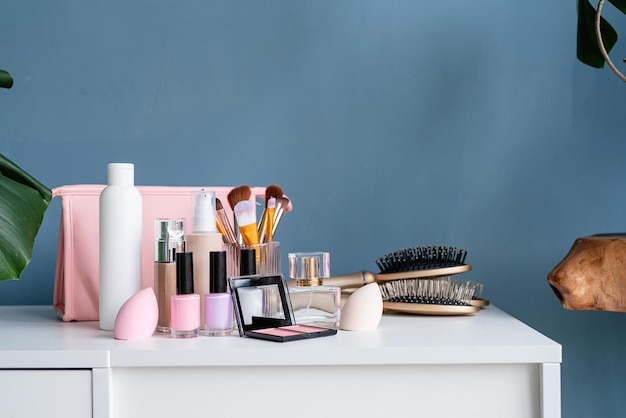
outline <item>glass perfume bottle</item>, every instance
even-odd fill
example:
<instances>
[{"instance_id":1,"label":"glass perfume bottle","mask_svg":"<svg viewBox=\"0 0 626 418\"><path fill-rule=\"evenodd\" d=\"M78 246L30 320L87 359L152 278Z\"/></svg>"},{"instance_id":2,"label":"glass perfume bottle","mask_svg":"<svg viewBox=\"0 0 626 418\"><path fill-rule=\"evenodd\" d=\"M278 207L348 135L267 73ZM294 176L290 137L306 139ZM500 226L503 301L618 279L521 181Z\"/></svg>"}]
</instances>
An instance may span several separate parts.
<instances>
[{"instance_id":1,"label":"glass perfume bottle","mask_svg":"<svg viewBox=\"0 0 626 418\"><path fill-rule=\"evenodd\" d=\"M296 324L313 325L334 328L339 327L340 316L341 288L334 286L323 285L323 279L330 276L330 256L328 252L299 252L297 253L289 253L288 257L289 265L289 275L291 279L295 279L295 286L289 286L289 292Z\"/></svg>"}]
</instances>

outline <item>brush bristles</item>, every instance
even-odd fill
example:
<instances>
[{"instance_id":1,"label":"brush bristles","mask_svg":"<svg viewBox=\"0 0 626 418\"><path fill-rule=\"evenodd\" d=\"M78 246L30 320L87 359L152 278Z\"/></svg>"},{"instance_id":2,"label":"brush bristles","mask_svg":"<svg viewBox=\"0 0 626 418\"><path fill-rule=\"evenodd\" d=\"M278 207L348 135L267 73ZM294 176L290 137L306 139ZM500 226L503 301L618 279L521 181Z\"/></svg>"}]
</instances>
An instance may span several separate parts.
<instances>
[{"instance_id":1,"label":"brush bristles","mask_svg":"<svg viewBox=\"0 0 626 418\"><path fill-rule=\"evenodd\" d=\"M437 245L433 246L419 246L395 251L375 260L382 274L450 267L464 265L467 253L464 249L458 249L455 247Z\"/></svg>"},{"instance_id":2,"label":"brush bristles","mask_svg":"<svg viewBox=\"0 0 626 418\"><path fill-rule=\"evenodd\" d=\"M465 306L469 306L471 301L474 296L476 288L476 283L467 280L446 278L429 278L425 279L405 279L379 283L383 301L392 302L446 305Z\"/></svg>"},{"instance_id":3,"label":"brush bristles","mask_svg":"<svg viewBox=\"0 0 626 418\"><path fill-rule=\"evenodd\" d=\"M475 283L476 288L473 296L473 299L481 299L484 286L482 283Z\"/></svg>"},{"instance_id":4,"label":"brush bristles","mask_svg":"<svg viewBox=\"0 0 626 418\"><path fill-rule=\"evenodd\" d=\"M282 198L284 202L283 204L284 208L284 213L288 213L292 211L293 207L292 201L289 199L287 195L283 195Z\"/></svg>"},{"instance_id":5,"label":"brush bristles","mask_svg":"<svg viewBox=\"0 0 626 418\"><path fill-rule=\"evenodd\" d=\"M254 203L247 200L245 200L237 203L234 208L234 212L237 222L239 226L243 226L251 224L256 224L256 209Z\"/></svg>"},{"instance_id":6,"label":"brush bristles","mask_svg":"<svg viewBox=\"0 0 626 418\"><path fill-rule=\"evenodd\" d=\"M281 187L277 185L273 184L268 186L267 185L265 192L265 202L269 202L267 201L272 198L282 197L283 195L283 191Z\"/></svg>"},{"instance_id":7,"label":"brush bristles","mask_svg":"<svg viewBox=\"0 0 626 418\"><path fill-rule=\"evenodd\" d=\"M236 204L242 201L249 200L251 196L251 188L247 185L242 185L234 188L227 194L227 199L232 210L234 210Z\"/></svg>"}]
</instances>

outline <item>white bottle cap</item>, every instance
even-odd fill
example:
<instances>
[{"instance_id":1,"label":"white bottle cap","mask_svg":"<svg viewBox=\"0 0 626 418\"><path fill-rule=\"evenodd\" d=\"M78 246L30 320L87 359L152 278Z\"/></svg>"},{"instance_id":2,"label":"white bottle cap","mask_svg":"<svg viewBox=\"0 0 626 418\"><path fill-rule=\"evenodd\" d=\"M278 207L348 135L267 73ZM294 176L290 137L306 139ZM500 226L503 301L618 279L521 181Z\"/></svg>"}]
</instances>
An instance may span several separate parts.
<instances>
[{"instance_id":1,"label":"white bottle cap","mask_svg":"<svg viewBox=\"0 0 626 418\"><path fill-rule=\"evenodd\" d=\"M108 186L134 186L134 164L130 163L109 163L107 167L107 182Z\"/></svg>"},{"instance_id":2,"label":"white bottle cap","mask_svg":"<svg viewBox=\"0 0 626 418\"><path fill-rule=\"evenodd\" d=\"M193 232L204 232L217 233L215 211L215 192L210 190L205 190L203 189L192 193L192 198L194 205Z\"/></svg>"}]
</instances>

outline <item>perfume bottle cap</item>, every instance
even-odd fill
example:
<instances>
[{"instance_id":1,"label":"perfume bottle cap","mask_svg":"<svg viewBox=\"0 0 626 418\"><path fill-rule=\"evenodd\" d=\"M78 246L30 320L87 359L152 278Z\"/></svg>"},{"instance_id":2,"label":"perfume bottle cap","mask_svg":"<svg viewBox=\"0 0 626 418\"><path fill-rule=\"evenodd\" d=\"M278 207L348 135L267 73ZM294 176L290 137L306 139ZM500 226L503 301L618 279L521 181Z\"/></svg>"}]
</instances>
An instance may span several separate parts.
<instances>
[{"instance_id":1,"label":"perfume bottle cap","mask_svg":"<svg viewBox=\"0 0 626 418\"><path fill-rule=\"evenodd\" d=\"M197 233L200 232L217 233L215 209L215 192L210 190L201 189L201 190L192 193L192 198L194 205L193 231Z\"/></svg>"},{"instance_id":2,"label":"perfume bottle cap","mask_svg":"<svg viewBox=\"0 0 626 418\"><path fill-rule=\"evenodd\" d=\"M189 252L180 252L176 254L176 294L194 294L193 273L193 253Z\"/></svg>"},{"instance_id":3,"label":"perfume bottle cap","mask_svg":"<svg viewBox=\"0 0 626 418\"><path fill-rule=\"evenodd\" d=\"M256 253L255 249L246 248L242 248L240 254L240 275L243 276L252 275L256 274Z\"/></svg>"},{"instance_id":4,"label":"perfume bottle cap","mask_svg":"<svg viewBox=\"0 0 626 418\"><path fill-rule=\"evenodd\" d=\"M289 253L288 257L289 265L289 274L290 278L295 279L298 286L319 286L323 285L323 278L330 277L330 256L328 252L300 252L296 253Z\"/></svg>"},{"instance_id":5,"label":"perfume bottle cap","mask_svg":"<svg viewBox=\"0 0 626 418\"><path fill-rule=\"evenodd\" d=\"M210 252L210 274L209 293L227 293L227 288L226 279L227 275L226 270L226 251L219 251L215 252Z\"/></svg>"},{"instance_id":6,"label":"perfume bottle cap","mask_svg":"<svg viewBox=\"0 0 626 418\"><path fill-rule=\"evenodd\" d=\"M175 261L175 252L185 252L184 225L185 221L184 218L173 219L165 218L157 218L154 223L155 227L155 261L160 262L171 262Z\"/></svg>"}]
</instances>

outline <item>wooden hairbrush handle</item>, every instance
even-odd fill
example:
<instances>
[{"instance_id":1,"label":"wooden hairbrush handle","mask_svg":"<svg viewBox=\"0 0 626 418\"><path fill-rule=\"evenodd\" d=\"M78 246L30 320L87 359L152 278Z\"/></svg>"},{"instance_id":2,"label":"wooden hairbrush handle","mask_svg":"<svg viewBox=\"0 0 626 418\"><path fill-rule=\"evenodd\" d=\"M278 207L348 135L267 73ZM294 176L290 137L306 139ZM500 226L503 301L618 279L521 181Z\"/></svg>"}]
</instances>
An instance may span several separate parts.
<instances>
[{"instance_id":1,"label":"wooden hairbrush handle","mask_svg":"<svg viewBox=\"0 0 626 418\"><path fill-rule=\"evenodd\" d=\"M465 272L470 271L472 266L468 264L449 267L399 272L395 273L377 274L367 271L362 271L347 275L335 276L323 279L323 284L345 288L358 288L374 282L379 283L396 280L405 279L413 279L448 276Z\"/></svg>"},{"instance_id":2,"label":"wooden hairbrush handle","mask_svg":"<svg viewBox=\"0 0 626 418\"><path fill-rule=\"evenodd\" d=\"M346 275L334 276L327 278L323 279L323 285L336 286L342 288L357 288L376 281L376 276L374 273L367 271L358 272Z\"/></svg>"}]
</instances>

